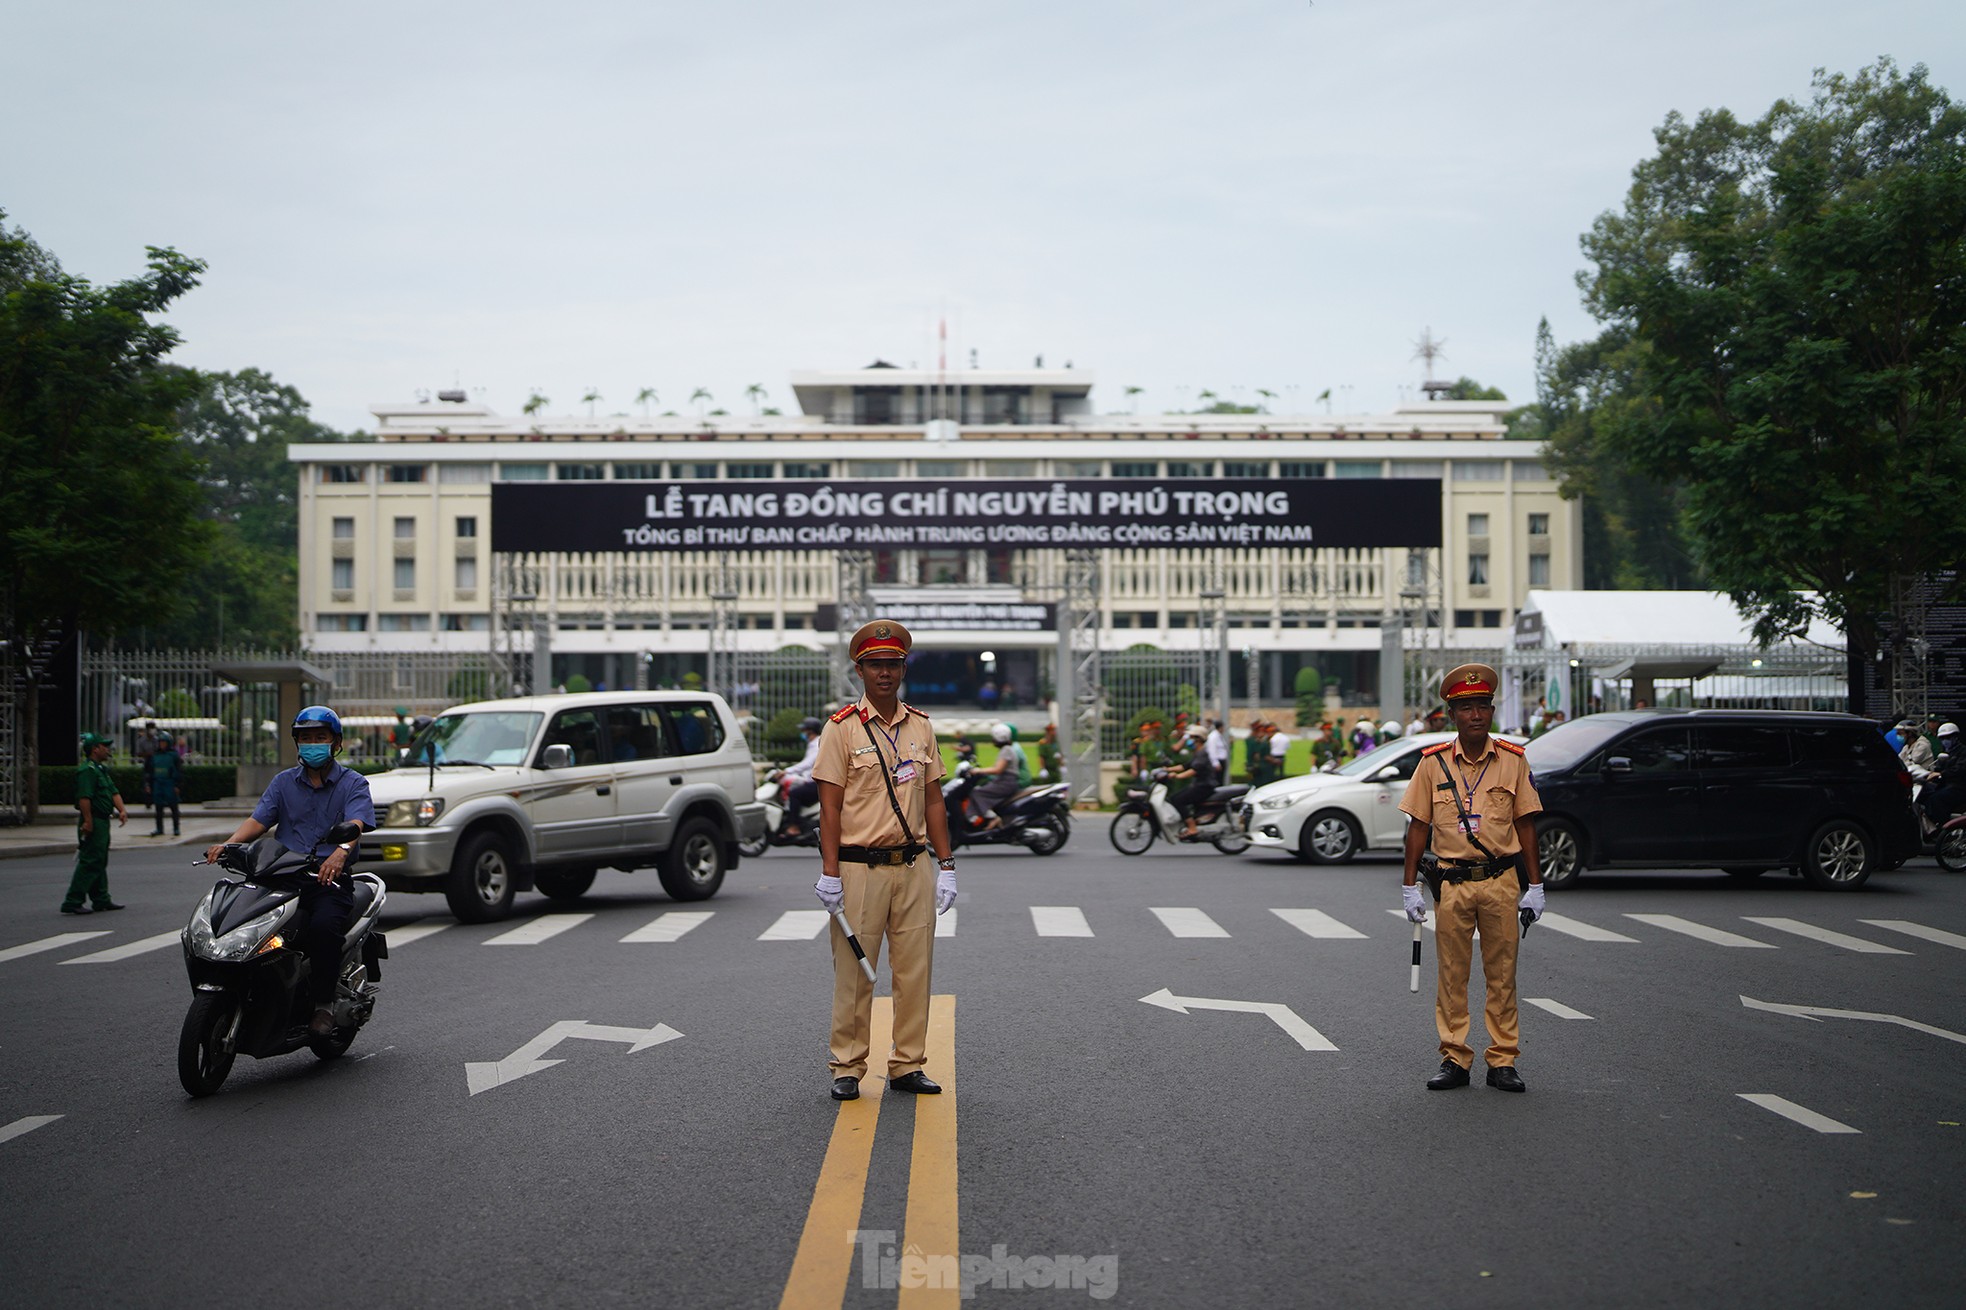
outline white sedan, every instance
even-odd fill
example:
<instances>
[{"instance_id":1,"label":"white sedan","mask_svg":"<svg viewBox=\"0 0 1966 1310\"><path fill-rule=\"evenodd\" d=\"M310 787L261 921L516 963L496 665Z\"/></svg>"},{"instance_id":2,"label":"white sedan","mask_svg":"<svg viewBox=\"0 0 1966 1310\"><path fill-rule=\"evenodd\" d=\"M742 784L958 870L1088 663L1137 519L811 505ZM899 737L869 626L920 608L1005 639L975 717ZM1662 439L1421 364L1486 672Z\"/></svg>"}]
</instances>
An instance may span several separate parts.
<instances>
[{"instance_id":1,"label":"white sedan","mask_svg":"<svg viewBox=\"0 0 1966 1310\"><path fill-rule=\"evenodd\" d=\"M1452 732L1434 732L1396 739L1332 771L1282 779L1249 792L1242 800L1252 849L1283 850L1304 861L1325 864L1347 862L1361 849L1398 851L1404 841L1405 815L1397 808L1424 750L1454 738ZM1506 734L1505 739L1519 744L1525 739Z\"/></svg>"}]
</instances>

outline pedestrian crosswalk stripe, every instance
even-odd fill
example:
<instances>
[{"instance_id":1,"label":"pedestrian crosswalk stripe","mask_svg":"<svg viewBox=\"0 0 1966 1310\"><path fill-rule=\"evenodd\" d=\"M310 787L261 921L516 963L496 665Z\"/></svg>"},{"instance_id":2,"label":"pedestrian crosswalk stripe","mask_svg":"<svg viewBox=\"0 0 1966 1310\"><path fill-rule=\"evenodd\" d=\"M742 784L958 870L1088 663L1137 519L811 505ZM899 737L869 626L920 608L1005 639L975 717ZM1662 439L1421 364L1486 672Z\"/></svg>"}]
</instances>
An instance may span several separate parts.
<instances>
[{"instance_id":1,"label":"pedestrian crosswalk stripe","mask_svg":"<svg viewBox=\"0 0 1966 1310\"><path fill-rule=\"evenodd\" d=\"M1884 919L1868 919L1860 921L1872 926L1884 928L1935 943L1959 949L1966 949L1966 936L1928 927L1911 921Z\"/></svg>"},{"instance_id":2,"label":"pedestrian crosswalk stripe","mask_svg":"<svg viewBox=\"0 0 1966 1310\"><path fill-rule=\"evenodd\" d=\"M714 911L671 911L661 915L651 922L621 938L622 943L651 943L674 942L713 917Z\"/></svg>"},{"instance_id":3,"label":"pedestrian crosswalk stripe","mask_svg":"<svg viewBox=\"0 0 1966 1310\"><path fill-rule=\"evenodd\" d=\"M1367 935L1341 922L1322 911L1314 909L1272 908L1270 912L1310 937L1324 939L1365 939Z\"/></svg>"},{"instance_id":4,"label":"pedestrian crosswalk stripe","mask_svg":"<svg viewBox=\"0 0 1966 1310\"><path fill-rule=\"evenodd\" d=\"M1094 934L1081 909L1074 906L1030 906L1030 913L1034 928L1039 937L1092 937Z\"/></svg>"},{"instance_id":5,"label":"pedestrian crosswalk stripe","mask_svg":"<svg viewBox=\"0 0 1966 1310\"><path fill-rule=\"evenodd\" d=\"M786 911L756 939L762 941L812 940L825 932L830 917L825 909Z\"/></svg>"},{"instance_id":6,"label":"pedestrian crosswalk stripe","mask_svg":"<svg viewBox=\"0 0 1966 1310\"><path fill-rule=\"evenodd\" d=\"M1429 932L1435 932L1434 916L1430 914L1423 922L1423 926ZM1386 912L1403 920L1407 918L1404 910L1388 908Z\"/></svg>"},{"instance_id":7,"label":"pedestrian crosswalk stripe","mask_svg":"<svg viewBox=\"0 0 1966 1310\"><path fill-rule=\"evenodd\" d=\"M1208 915L1196 907L1151 907L1150 912L1157 917L1173 936L1179 938L1227 938L1231 935Z\"/></svg>"},{"instance_id":8,"label":"pedestrian crosswalk stripe","mask_svg":"<svg viewBox=\"0 0 1966 1310\"><path fill-rule=\"evenodd\" d=\"M1524 997L1524 1001L1558 1017L1568 1020L1591 1020L1591 1016L1550 998L1532 997Z\"/></svg>"},{"instance_id":9,"label":"pedestrian crosswalk stripe","mask_svg":"<svg viewBox=\"0 0 1966 1310\"><path fill-rule=\"evenodd\" d=\"M0 962L25 957L107 935L107 930L64 933L0 950Z\"/></svg>"},{"instance_id":10,"label":"pedestrian crosswalk stripe","mask_svg":"<svg viewBox=\"0 0 1966 1310\"><path fill-rule=\"evenodd\" d=\"M1860 1134L1860 1130L1809 1109L1778 1095L1766 1093L1740 1093L1738 1097L1817 1132L1825 1134Z\"/></svg>"},{"instance_id":11,"label":"pedestrian crosswalk stripe","mask_svg":"<svg viewBox=\"0 0 1966 1310\"><path fill-rule=\"evenodd\" d=\"M1626 943L1636 943L1637 939L1562 915L1546 912L1535 922L1556 932L1587 941Z\"/></svg>"},{"instance_id":12,"label":"pedestrian crosswalk stripe","mask_svg":"<svg viewBox=\"0 0 1966 1310\"><path fill-rule=\"evenodd\" d=\"M383 930L385 940L391 949L414 942L442 931L456 924L456 919L440 916L433 916L411 922L401 926Z\"/></svg>"},{"instance_id":13,"label":"pedestrian crosswalk stripe","mask_svg":"<svg viewBox=\"0 0 1966 1310\"><path fill-rule=\"evenodd\" d=\"M1910 952L1814 926L1792 918L1743 916L1747 921L1860 953L1906 955Z\"/></svg>"},{"instance_id":14,"label":"pedestrian crosswalk stripe","mask_svg":"<svg viewBox=\"0 0 1966 1310\"><path fill-rule=\"evenodd\" d=\"M62 961L62 965L90 964L115 962L154 951L179 942L181 938L181 932L175 930L104 950Z\"/></svg>"},{"instance_id":15,"label":"pedestrian crosswalk stripe","mask_svg":"<svg viewBox=\"0 0 1966 1310\"><path fill-rule=\"evenodd\" d=\"M63 1115L35 1115L23 1117L0 1127L0 1142L4 1142L13 1138L18 1137L61 1119Z\"/></svg>"},{"instance_id":16,"label":"pedestrian crosswalk stripe","mask_svg":"<svg viewBox=\"0 0 1966 1310\"><path fill-rule=\"evenodd\" d=\"M958 908L953 906L947 911L937 916L934 936L940 938L952 938L956 935Z\"/></svg>"},{"instance_id":17,"label":"pedestrian crosswalk stripe","mask_svg":"<svg viewBox=\"0 0 1966 1310\"><path fill-rule=\"evenodd\" d=\"M1625 917L1721 946L1735 948L1778 949L1771 944L1701 924L1673 915L1628 913Z\"/></svg>"},{"instance_id":18,"label":"pedestrian crosswalk stripe","mask_svg":"<svg viewBox=\"0 0 1966 1310\"><path fill-rule=\"evenodd\" d=\"M529 946L539 944L595 917L592 913L575 914L552 914L544 915L489 939L481 944L489 946Z\"/></svg>"}]
</instances>

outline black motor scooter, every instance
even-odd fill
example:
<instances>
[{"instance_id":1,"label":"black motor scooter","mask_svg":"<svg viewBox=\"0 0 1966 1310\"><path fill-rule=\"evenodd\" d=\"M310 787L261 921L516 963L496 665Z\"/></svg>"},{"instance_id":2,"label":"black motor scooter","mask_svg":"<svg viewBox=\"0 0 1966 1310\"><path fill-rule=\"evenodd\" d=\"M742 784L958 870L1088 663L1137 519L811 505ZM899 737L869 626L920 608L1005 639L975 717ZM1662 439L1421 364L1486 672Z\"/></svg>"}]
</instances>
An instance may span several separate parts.
<instances>
[{"instance_id":1,"label":"black motor scooter","mask_svg":"<svg viewBox=\"0 0 1966 1310\"><path fill-rule=\"evenodd\" d=\"M1037 855L1051 855L1062 849L1071 835L1071 787L1065 782L1024 788L994 807L994 814L1003 820L997 827L985 827L973 819L967 802L981 775L967 759L959 763L955 773L942 787L952 847L1000 845L1022 847Z\"/></svg>"},{"instance_id":2,"label":"black motor scooter","mask_svg":"<svg viewBox=\"0 0 1966 1310\"><path fill-rule=\"evenodd\" d=\"M330 1008L336 1027L324 1037L309 1033L314 1006L308 985L309 963L291 932L303 880L316 877L321 855L291 852L269 838L253 846L226 844L217 863L235 877L221 877L199 904L181 936L194 996L181 1031L177 1061L181 1084L192 1097L210 1096L224 1083L239 1052L263 1059L308 1047L323 1061L341 1056L370 1017L379 991L380 960L387 957L386 938L375 926L387 895L381 879L368 873L351 876L355 915L344 939L336 996ZM331 846L352 840L362 829L349 822L327 832L322 845Z\"/></svg>"}]
</instances>

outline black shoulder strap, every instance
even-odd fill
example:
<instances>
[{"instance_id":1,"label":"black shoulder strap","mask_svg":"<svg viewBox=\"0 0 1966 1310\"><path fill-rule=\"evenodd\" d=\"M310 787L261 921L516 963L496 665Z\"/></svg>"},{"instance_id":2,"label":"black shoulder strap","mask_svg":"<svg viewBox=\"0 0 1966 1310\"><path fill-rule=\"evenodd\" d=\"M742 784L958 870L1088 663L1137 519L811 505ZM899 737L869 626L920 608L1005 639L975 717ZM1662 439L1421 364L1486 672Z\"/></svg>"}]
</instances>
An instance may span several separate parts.
<instances>
[{"instance_id":1,"label":"black shoulder strap","mask_svg":"<svg viewBox=\"0 0 1966 1310\"><path fill-rule=\"evenodd\" d=\"M911 829L898 802L891 776L867 718L863 715L861 722L877 757L877 761L890 802L891 807L901 826L905 844L912 847L917 844Z\"/></svg>"},{"instance_id":2,"label":"black shoulder strap","mask_svg":"<svg viewBox=\"0 0 1966 1310\"><path fill-rule=\"evenodd\" d=\"M1448 760L1451 751L1444 751L1438 756L1445 781L1441 786L1450 791L1463 833L1487 861L1492 864L1498 862L1498 858L1474 833L1468 811L1463 805L1453 777L1449 771Z\"/></svg>"}]
</instances>

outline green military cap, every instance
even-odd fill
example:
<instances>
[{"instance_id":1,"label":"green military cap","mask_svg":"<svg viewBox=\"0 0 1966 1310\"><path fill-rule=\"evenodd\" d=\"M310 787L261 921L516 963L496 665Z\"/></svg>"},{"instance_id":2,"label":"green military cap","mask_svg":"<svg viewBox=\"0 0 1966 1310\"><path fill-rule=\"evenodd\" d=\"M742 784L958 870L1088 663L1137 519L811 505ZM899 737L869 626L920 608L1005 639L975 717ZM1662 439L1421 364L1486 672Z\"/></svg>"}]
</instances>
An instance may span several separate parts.
<instances>
[{"instance_id":1,"label":"green military cap","mask_svg":"<svg viewBox=\"0 0 1966 1310\"><path fill-rule=\"evenodd\" d=\"M111 741L108 737L92 732L81 734L80 743L84 752L97 746L111 746Z\"/></svg>"}]
</instances>

